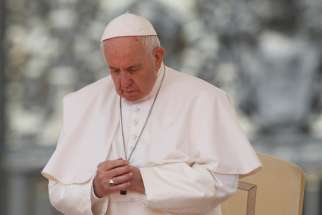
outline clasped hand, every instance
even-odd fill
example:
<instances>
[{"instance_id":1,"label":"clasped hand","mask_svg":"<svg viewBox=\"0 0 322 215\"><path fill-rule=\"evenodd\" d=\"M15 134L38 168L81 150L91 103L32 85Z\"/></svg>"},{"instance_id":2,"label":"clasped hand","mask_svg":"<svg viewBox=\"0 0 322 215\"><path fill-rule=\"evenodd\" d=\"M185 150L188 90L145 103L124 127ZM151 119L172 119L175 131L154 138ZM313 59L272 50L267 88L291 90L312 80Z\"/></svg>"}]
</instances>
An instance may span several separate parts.
<instances>
[{"instance_id":1,"label":"clasped hand","mask_svg":"<svg viewBox=\"0 0 322 215\"><path fill-rule=\"evenodd\" d=\"M145 192L144 186L142 178L140 171L137 167L131 166L126 160L120 159L115 160L111 160L105 161L99 164L96 173L95 177L93 181L93 186L96 196L100 198L114 192L118 192L122 190L128 190L144 194ZM111 186L108 182L112 179L115 184Z\"/></svg>"}]
</instances>

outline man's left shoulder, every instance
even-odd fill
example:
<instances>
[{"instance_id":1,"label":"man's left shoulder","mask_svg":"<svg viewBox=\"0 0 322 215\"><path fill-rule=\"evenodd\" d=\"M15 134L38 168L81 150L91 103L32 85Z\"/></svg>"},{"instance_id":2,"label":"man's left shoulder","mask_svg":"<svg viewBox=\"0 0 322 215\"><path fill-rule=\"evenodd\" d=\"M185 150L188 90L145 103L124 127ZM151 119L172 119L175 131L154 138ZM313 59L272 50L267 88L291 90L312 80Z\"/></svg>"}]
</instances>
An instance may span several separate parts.
<instances>
[{"instance_id":1,"label":"man's left shoulder","mask_svg":"<svg viewBox=\"0 0 322 215\"><path fill-rule=\"evenodd\" d=\"M213 97L219 97L226 96L226 92L218 87L206 81L194 76L184 72L178 71L174 69L170 68L167 69L169 70L170 82L169 87L173 89L170 91L179 92L192 96Z\"/></svg>"}]
</instances>

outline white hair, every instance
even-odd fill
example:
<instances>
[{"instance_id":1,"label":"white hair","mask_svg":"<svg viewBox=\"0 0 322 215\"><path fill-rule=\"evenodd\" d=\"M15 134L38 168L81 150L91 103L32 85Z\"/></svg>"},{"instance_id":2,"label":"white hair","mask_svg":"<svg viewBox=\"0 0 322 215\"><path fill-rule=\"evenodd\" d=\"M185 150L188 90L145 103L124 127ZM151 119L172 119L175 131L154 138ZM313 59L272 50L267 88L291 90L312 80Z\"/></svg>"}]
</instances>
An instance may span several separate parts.
<instances>
[{"instance_id":1,"label":"white hair","mask_svg":"<svg viewBox=\"0 0 322 215\"><path fill-rule=\"evenodd\" d=\"M152 35L154 36L144 36L140 37L140 41L141 41L147 53L152 54L154 49L161 46L160 44L160 40L159 40L158 36Z\"/></svg>"}]
</instances>

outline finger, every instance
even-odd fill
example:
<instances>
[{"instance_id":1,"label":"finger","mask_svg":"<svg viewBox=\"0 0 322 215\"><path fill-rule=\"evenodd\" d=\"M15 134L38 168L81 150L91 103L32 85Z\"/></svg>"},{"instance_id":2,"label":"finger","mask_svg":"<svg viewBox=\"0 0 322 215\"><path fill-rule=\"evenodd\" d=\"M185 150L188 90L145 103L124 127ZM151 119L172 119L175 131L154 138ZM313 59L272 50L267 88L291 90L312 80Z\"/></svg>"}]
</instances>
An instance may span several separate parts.
<instances>
[{"instance_id":1,"label":"finger","mask_svg":"<svg viewBox=\"0 0 322 215\"><path fill-rule=\"evenodd\" d=\"M131 183L129 182L124 182L126 183L119 184L109 187L109 190L112 192L120 191L121 190L125 190L130 187Z\"/></svg>"},{"instance_id":2,"label":"finger","mask_svg":"<svg viewBox=\"0 0 322 215\"><path fill-rule=\"evenodd\" d=\"M130 165L128 165L130 169L130 171L135 172L139 170L137 167Z\"/></svg>"},{"instance_id":3,"label":"finger","mask_svg":"<svg viewBox=\"0 0 322 215\"><path fill-rule=\"evenodd\" d=\"M131 173L120 175L122 176L114 177L113 180L116 184L120 184L128 182L133 178L133 173L129 172Z\"/></svg>"},{"instance_id":4,"label":"finger","mask_svg":"<svg viewBox=\"0 0 322 215\"><path fill-rule=\"evenodd\" d=\"M99 164L98 169L101 170L105 171L115 168L126 165L128 165L128 161L126 160L116 159L118 160L111 160L105 161Z\"/></svg>"},{"instance_id":5,"label":"finger","mask_svg":"<svg viewBox=\"0 0 322 215\"><path fill-rule=\"evenodd\" d=\"M126 174L130 173L131 171L130 167L127 165L125 166L119 167L109 170L107 174L110 178L112 178Z\"/></svg>"},{"instance_id":6,"label":"finger","mask_svg":"<svg viewBox=\"0 0 322 215\"><path fill-rule=\"evenodd\" d=\"M97 170L97 172L95 178L97 178L100 183L104 183L109 180L112 179L114 180L114 178L131 173L131 175L135 175L134 174L131 170L131 168L127 165L125 166L117 167L113 169L107 171L103 170Z\"/></svg>"}]
</instances>

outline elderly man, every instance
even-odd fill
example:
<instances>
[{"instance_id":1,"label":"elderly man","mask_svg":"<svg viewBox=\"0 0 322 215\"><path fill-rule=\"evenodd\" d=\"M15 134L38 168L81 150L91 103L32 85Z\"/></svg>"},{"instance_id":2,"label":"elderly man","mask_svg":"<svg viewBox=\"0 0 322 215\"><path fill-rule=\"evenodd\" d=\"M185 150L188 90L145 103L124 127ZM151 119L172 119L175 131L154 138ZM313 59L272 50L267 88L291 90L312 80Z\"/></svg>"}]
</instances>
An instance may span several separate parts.
<instances>
[{"instance_id":1,"label":"elderly man","mask_svg":"<svg viewBox=\"0 0 322 215\"><path fill-rule=\"evenodd\" d=\"M134 214L140 215L195 214L221 215L220 203L236 191L239 176L252 173L261 166L255 153L238 125L226 94L221 90L199 79L176 71L163 64L164 50L160 45L157 34L149 21L142 17L127 13L115 18L107 25L103 34L101 46L110 72L109 76L64 97L63 125L56 150L42 173L49 181L49 195L51 203L64 214L88 214L117 215Z\"/></svg>"}]
</instances>

